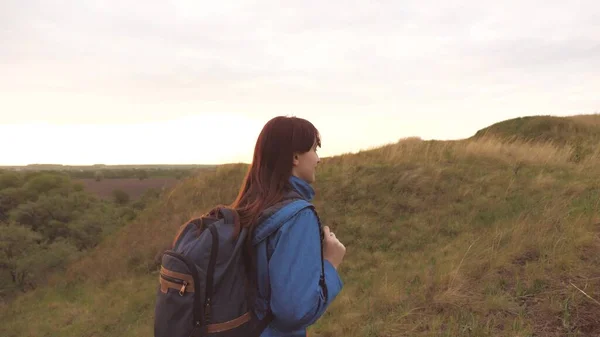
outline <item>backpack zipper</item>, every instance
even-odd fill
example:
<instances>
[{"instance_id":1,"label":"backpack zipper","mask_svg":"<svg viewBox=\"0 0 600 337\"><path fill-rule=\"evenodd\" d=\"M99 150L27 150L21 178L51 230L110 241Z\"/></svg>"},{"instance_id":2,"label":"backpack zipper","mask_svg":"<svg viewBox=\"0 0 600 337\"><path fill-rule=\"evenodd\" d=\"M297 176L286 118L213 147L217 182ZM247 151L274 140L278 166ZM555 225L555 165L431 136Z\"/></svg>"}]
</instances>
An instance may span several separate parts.
<instances>
[{"instance_id":1,"label":"backpack zipper","mask_svg":"<svg viewBox=\"0 0 600 337\"><path fill-rule=\"evenodd\" d=\"M160 273L161 278L173 283L181 284L182 286L179 292L179 295L182 296L184 295L186 287L188 286L188 282L187 281L176 278L171 277L164 274Z\"/></svg>"},{"instance_id":2,"label":"backpack zipper","mask_svg":"<svg viewBox=\"0 0 600 337\"><path fill-rule=\"evenodd\" d=\"M197 272L196 266L180 254L172 250L168 250L163 253L168 255L180 260L187 266L191 273L194 283L195 287L198 287L199 283L199 278ZM193 313L194 319L194 323L197 327L201 325L201 317L203 313L203 307L200 302L201 295L200 290L199 292L197 288L194 293L194 308Z\"/></svg>"},{"instance_id":3,"label":"backpack zipper","mask_svg":"<svg viewBox=\"0 0 600 337\"><path fill-rule=\"evenodd\" d=\"M207 269L205 295L205 310L204 314L205 324L209 324L212 320L211 299L214 293L213 282L214 278L214 274L219 245L218 232L215 223L212 223L208 229L210 230L212 238L211 252L209 260L209 264Z\"/></svg>"}]
</instances>

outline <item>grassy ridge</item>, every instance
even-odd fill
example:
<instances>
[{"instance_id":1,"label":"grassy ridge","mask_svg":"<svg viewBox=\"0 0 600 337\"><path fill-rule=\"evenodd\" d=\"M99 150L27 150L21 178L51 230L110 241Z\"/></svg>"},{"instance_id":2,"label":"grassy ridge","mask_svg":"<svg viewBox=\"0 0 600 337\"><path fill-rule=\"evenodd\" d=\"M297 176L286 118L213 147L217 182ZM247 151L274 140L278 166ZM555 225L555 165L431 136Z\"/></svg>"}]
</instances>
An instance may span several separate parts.
<instances>
[{"instance_id":1,"label":"grassy ridge","mask_svg":"<svg viewBox=\"0 0 600 337\"><path fill-rule=\"evenodd\" d=\"M331 226L348 250L341 272L346 287L325 316L310 331L311 336L534 336L588 336L600 334L600 280L600 163L595 155L578 162L572 161L574 148L550 142L513 140L509 143L488 135L462 141L443 142L409 139L374 150L324 159L318 173L316 205L324 222ZM53 288L39 289L0 309L0 336L147 336L151 334L155 290L158 283L154 255L169 243L177 227L188 218L218 203L229 203L234 197L247 167L243 165L225 165L182 182L155 208L141 215L137 220L103 243L89 256L75 263L65 275L57 275Z\"/></svg>"},{"instance_id":2,"label":"grassy ridge","mask_svg":"<svg viewBox=\"0 0 600 337\"><path fill-rule=\"evenodd\" d=\"M505 140L519 140L541 142L546 142L561 146L567 146L573 148L571 160L576 162L584 160L587 158L597 158L600 154L600 114L592 115L580 115L568 117L542 116L532 116L517 118L500 122L478 131L472 138L478 138L491 136Z\"/></svg>"}]
</instances>

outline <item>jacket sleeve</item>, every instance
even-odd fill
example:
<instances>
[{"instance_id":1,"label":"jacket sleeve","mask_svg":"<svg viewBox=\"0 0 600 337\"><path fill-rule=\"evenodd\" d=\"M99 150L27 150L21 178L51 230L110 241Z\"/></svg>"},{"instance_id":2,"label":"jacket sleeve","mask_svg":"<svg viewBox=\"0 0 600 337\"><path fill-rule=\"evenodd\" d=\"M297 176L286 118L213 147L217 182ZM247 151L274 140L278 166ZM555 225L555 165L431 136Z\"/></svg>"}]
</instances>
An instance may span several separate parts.
<instances>
[{"instance_id":1,"label":"jacket sleeve","mask_svg":"<svg viewBox=\"0 0 600 337\"><path fill-rule=\"evenodd\" d=\"M301 211L281 227L276 236L276 246L269 262L269 273L271 288L271 309L275 317L273 324L276 329L283 331L291 331L306 328L316 322L339 293L343 286L341 279L337 271L329 261L324 261L325 282L328 290L328 297L324 298L324 292L320 285L321 267L321 248L318 221L312 210L307 208Z\"/></svg>"}]
</instances>

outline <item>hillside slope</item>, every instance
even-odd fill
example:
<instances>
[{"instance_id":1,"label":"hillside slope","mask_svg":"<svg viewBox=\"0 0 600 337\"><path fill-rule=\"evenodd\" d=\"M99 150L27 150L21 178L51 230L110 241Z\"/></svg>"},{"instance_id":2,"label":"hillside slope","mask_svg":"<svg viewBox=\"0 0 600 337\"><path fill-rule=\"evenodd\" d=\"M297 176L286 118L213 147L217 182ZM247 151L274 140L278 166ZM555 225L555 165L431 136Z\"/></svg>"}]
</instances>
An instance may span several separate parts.
<instances>
[{"instance_id":1,"label":"hillside slope","mask_svg":"<svg viewBox=\"0 0 600 337\"><path fill-rule=\"evenodd\" d=\"M549 142L561 146L570 146L574 148L572 161L580 161L592 155L598 156L599 152L600 136L600 114L593 115L582 115L566 117L544 116L529 116L512 119L500 122L478 131L472 138L476 139L490 136L505 140L515 140L541 142Z\"/></svg>"},{"instance_id":2,"label":"hillside slope","mask_svg":"<svg viewBox=\"0 0 600 337\"><path fill-rule=\"evenodd\" d=\"M373 150L324 159L318 173L316 205L325 224L331 226L348 250L340 271L346 287L323 318L310 331L311 336L592 336L600 334L600 201L600 161L590 159L578 163L572 162L573 149L548 143L515 141L504 143L494 138L483 137L461 141L447 142L410 139ZM65 275L57 275L54 286L37 290L0 309L0 336L151 336L155 292L158 278L154 255L170 242L178 226L193 215L203 212L213 205L233 201L247 165L223 165L214 172L207 172L182 182L156 207L103 243L88 257L75 263Z\"/></svg>"}]
</instances>

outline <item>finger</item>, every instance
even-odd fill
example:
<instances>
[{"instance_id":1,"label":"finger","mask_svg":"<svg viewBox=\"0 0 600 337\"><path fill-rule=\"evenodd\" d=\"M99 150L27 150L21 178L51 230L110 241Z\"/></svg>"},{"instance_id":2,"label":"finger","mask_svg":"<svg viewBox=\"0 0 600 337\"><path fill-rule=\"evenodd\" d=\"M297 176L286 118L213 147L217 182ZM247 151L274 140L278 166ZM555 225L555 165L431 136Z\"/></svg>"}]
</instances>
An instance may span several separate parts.
<instances>
[{"instance_id":1,"label":"finger","mask_svg":"<svg viewBox=\"0 0 600 337\"><path fill-rule=\"evenodd\" d=\"M323 228L325 236L325 237L329 236L330 232L330 230L328 226L324 226Z\"/></svg>"}]
</instances>

